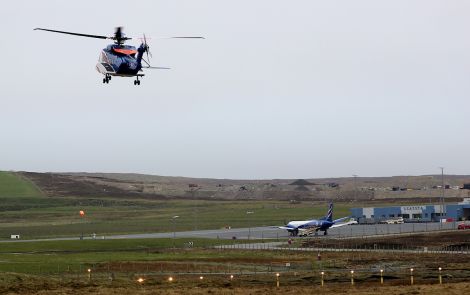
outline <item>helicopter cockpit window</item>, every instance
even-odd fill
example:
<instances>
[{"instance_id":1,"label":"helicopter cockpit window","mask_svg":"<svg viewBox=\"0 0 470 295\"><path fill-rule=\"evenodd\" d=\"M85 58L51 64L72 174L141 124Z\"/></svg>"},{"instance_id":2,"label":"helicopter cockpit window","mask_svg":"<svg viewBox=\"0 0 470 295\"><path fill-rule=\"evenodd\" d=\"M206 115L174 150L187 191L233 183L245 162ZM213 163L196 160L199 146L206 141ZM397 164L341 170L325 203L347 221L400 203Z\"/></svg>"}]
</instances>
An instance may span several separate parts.
<instances>
[{"instance_id":1,"label":"helicopter cockpit window","mask_svg":"<svg viewBox=\"0 0 470 295\"><path fill-rule=\"evenodd\" d=\"M99 61L103 63L109 63L109 61L105 53L103 52L101 52L99 57Z\"/></svg>"}]
</instances>

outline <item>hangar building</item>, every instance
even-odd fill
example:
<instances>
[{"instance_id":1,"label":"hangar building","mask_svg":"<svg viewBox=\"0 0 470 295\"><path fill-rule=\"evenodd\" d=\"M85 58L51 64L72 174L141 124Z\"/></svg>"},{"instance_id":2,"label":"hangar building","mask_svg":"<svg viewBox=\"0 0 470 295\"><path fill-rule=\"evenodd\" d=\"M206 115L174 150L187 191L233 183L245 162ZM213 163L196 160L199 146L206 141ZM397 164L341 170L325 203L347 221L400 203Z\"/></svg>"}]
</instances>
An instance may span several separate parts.
<instances>
[{"instance_id":1,"label":"hangar building","mask_svg":"<svg viewBox=\"0 0 470 295\"><path fill-rule=\"evenodd\" d=\"M463 202L456 204L447 204L443 206L439 205L410 205L402 206L380 207L351 208L352 217L356 219L360 223L364 223L379 222L385 220L401 217L406 221L411 222L425 222L440 221L441 219L464 220L470 220L470 198L465 198Z\"/></svg>"}]
</instances>

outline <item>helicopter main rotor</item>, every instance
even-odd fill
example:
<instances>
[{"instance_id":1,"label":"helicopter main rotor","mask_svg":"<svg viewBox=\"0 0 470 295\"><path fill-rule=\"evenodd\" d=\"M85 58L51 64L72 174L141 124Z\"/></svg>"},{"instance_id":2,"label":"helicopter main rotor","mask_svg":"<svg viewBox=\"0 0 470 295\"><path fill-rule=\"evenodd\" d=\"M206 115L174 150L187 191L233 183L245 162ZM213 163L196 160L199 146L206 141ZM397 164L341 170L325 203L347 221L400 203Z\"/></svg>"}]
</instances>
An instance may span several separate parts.
<instances>
[{"instance_id":1,"label":"helicopter main rotor","mask_svg":"<svg viewBox=\"0 0 470 295\"><path fill-rule=\"evenodd\" d=\"M122 27L116 27L115 31L114 36L107 36L95 35L79 33L55 30L40 28L36 28L33 30L39 30L58 33L73 35L77 36L93 38L114 40L117 45L122 45L126 41L131 39L133 38L126 37L124 33L122 31Z\"/></svg>"},{"instance_id":2,"label":"helicopter main rotor","mask_svg":"<svg viewBox=\"0 0 470 295\"><path fill-rule=\"evenodd\" d=\"M128 37L127 38L123 32L123 27L116 27L115 29L114 36L106 36L87 34L64 31L55 30L40 28L36 28L33 30L39 30L57 33L67 34L72 35L91 38L104 39L114 40L116 45L120 45L124 44L126 40L130 40L133 38ZM193 37L183 36L180 36L176 37L168 37L171 39L180 39L178 38L185 39L204 39L204 37ZM146 45L146 41L145 39L145 43Z\"/></svg>"}]
</instances>

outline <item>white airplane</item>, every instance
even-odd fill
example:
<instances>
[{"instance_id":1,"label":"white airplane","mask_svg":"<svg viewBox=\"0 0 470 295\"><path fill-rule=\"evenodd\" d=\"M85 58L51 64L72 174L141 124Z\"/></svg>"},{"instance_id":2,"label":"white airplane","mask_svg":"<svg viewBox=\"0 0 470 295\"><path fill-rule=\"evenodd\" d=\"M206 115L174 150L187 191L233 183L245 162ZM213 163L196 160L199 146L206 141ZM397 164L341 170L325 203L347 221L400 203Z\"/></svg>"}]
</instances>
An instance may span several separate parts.
<instances>
[{"instance_id":1,"label":"white airplane","mask_svg":"<svg viewBox=\"0 0 470 295\"><path fill-rule=\"evenodd\" d=\"M333 213L333 203L330 203L328 211L326 216L322 218L318 219L305 220L301 221L290 221L287 225L279 227L278 228L287 230L291 236L306 236L312 233L318 234L318 231L323 231L326 236L328 228L333 228L353 224L357 224L358 221L352 220L345 222L344 221L351 217L345 217L338 219L334 220L332 219Z\"/></svg>"}]
</instances>

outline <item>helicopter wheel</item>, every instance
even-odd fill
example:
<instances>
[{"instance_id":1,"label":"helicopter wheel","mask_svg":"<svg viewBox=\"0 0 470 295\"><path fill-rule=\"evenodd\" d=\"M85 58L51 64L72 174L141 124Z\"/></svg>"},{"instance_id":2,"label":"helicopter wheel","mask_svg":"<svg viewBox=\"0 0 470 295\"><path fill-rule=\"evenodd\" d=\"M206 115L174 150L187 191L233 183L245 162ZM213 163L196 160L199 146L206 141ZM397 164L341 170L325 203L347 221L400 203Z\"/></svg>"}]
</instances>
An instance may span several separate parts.
<instances>
[{"instance_id":1,"label":"helicopter wheel","mask_svg":"<svg viewBox=\"0 0 470 295\"><path fill-rule=\"evenodd\" d=\"M107 82L106 78L103 78L103 83L107 83Z\"/></svg>"}]
</instances>

